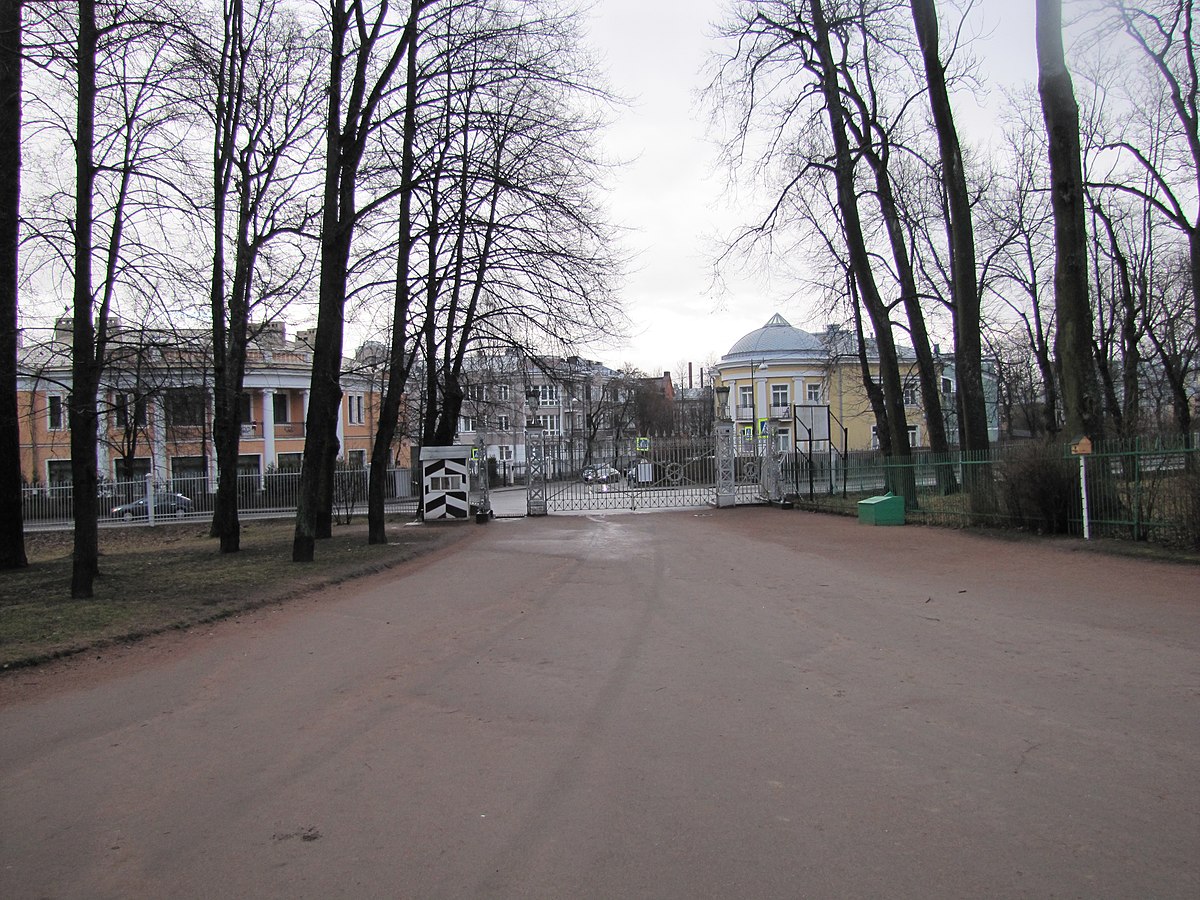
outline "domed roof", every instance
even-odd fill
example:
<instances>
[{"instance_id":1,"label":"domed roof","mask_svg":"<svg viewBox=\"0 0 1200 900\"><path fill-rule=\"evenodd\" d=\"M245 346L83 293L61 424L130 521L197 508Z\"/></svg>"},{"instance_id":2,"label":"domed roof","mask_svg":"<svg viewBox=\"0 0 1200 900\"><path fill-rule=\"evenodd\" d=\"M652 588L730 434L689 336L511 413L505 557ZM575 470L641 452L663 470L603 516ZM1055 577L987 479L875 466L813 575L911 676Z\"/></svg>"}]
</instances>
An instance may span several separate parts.
<instances>
[{"instance_id":1,"label":"domed roof","mask_svg":"<svg viewBox=\"0 0 1200 900\"><path fill-rule=\"evenodd\" d=\"M818 337L792 326L780 314L775 314L764 326L745 335L734 344L721 360L731 362L740 360L767 359L791 356L807 356L824 353L823 345Z\"/></svg>"}]
</instances>

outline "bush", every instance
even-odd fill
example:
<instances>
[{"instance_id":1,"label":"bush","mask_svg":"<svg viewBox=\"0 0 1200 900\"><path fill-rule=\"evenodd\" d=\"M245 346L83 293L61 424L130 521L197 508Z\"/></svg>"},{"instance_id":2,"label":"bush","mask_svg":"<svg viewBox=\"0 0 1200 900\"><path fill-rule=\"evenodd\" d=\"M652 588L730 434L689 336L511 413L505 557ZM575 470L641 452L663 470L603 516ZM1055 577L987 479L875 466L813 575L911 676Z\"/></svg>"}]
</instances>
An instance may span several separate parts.
<instances>
[{"instance_id":1,"label":"bush","mask_svg":"<svg viewBox=\"0 0 1200 900\"><path fill-rule=\"evenodd\" d=\"M1193 466L1183 477L1185 510L1184 525L1184 539L1187 544L1195 549L1200 550L1200 472Z\"/></svg>"},{"instance_id":2,"label":"bush","mask_svg":"<svg viewBox=\"0 0 1200 900\"><path fill-rule=\"evenodd\" d=\"M1006 516L1014 526L1042 533L1068 533L1072 519L1080 517L1077 469L1072 460L1065 458L1060 443L1035 442L1018 447L1000 463L1000 496Z\"/></svg>"}]
</instances>

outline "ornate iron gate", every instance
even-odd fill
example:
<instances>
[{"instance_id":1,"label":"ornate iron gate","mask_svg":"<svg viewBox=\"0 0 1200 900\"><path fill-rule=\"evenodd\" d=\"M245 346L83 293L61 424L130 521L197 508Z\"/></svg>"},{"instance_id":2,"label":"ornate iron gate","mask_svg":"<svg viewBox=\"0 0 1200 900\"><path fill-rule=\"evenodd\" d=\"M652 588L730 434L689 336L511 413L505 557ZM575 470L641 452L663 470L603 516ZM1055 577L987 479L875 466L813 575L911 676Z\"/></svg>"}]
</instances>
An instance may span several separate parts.
<instances>
[{"instance_id":1,"label":"ornate iron gate","mask_svg":"<svg viewBox=\"0 0 1200 900\"><path fill-rule=\"evenodd\" d=\"M573 511L599 509L631 509L701 506L715 502L716 464L712 438L643 438L632 442L627 452L569 453L567 447L548 448L546 496L550 511Z\"/></svg>"}]
</instances>

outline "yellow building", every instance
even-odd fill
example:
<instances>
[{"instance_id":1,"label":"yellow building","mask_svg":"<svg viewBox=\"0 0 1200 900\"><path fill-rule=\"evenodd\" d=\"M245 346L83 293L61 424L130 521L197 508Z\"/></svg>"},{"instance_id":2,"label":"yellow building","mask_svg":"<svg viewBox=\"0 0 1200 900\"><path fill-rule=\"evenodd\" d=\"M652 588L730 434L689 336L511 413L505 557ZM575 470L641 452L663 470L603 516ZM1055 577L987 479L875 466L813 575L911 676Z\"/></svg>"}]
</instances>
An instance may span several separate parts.
<instances>
[{"instance_id":1,"label":"yellow building","mask_svg":"<svg viewBox=\"0 0 1200 900\"><path fill-rule=\"evenodd\" d=\"M828 408L829 433L835 447L841 448L843 433L848 451L876 449L875 418L863 384L861 368L853 335L832 326L820 337L794 327L777 313L763 326L748 333L734 343L717 365L716 384L730 387L726 416L737 424L741 450L751 449L767 432L773 419L780 451L791 452L797 439L803 442L814 417L820 418ZM915 448L927 445L925 421L920 402L915 359L902 351L901 360L910 443ZM878 357L870 358L872 374L878 376ZM953 385L948 382L943 387L952 398ZM823 436L819 423L813 434ZM823 444L812 449L827 449Z\"/></svg>"}]
</instances>

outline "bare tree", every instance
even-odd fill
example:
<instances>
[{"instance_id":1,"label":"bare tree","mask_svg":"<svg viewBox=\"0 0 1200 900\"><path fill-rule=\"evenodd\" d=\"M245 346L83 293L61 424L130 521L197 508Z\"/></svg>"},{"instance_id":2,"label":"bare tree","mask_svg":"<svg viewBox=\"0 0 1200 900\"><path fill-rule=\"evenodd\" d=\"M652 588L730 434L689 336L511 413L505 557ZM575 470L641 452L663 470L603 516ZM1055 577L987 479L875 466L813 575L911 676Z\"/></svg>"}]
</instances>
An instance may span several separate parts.
<instances>
[{"instance_id":1,"label":"bare tree","mask_svg":"<svg viewBox=\"0 0 1200 900\"><path fill-rule=\"evenodd\" d=\"M311 261L299 239L309 225L308 203L315 183L313 167L320 100L319 55L312 36L290 10L273 0L225 0L219 34L197 27L186 46L186 59L195 81L193 94L211 142L211 226L213 253L209 296L214 390L214 441L219 471L212 531L220 540L221 552L235 552L241 547L236 488L242 412L241 399L248 347L262 325L282 312L290 300L308 287L312 274Z\"/></svg>"},{"instance_id":2,"label":"bare tree","mask_svg":"<svg viewBox=\"0 0 1200 900\"><path fill-rule=\"evenodd\" d=\"M1051 179L1051 203L1054 215L1056 256L1055 277L1056 317L1056 353L1062 382L1064 419L1071 436L1085 435L1095 440L1104 436L1103 409L1092 361L1092 319L1088 296L1087 237L1080 145L1079 112L1063 48L1061 0L1037 0L1035 32L1039 70L1039 90L1047 134Z\"/></svg>"},{"instance_id":3,"label":"bare tree","mask_svg":"<svg viewBox=\"0 0 1200 900\"><path fill-rule=\"evenodd\" d=\"M1107 0L1119 26L1132 41L1157 75L1159 83L1174 115L1172 133L1173 145L1166 154L1153 153L1139 142L1124 138L1109 142L1108 146L1119 151L1147 176L1147 183L1139 183L1138 179L1106 180L1098 183L1110 189L1134 193L1151 203L1188 238L1192 287L1193 327L1200 330L1200 220L1194 212L1194 197L1200 186L1200 69L1195 50L1195 0ZM1133 98L1133 109L1144 100Z\"/></svg>"},{"instance_id":4,"label":"bare tree","mask_svg":"<svg viewBox=\"0 0 1200 900\"><path fill-rule=\"evenodd\" d=\"M942 183L945 191L951 262L951 302L954 315L954 352L958 395L960 444L965 451L985 452L989 445L986 399L983 387L980 309L981 293L979 289L971 205L964 162L947 87L946 71L940 56L938 20L934 0L910 0L912 15L920 46L933 119L941 154Z\"/></svg>"},{"instance_id":5,"label":"bare tree","mask_svg":"<svg viewBox=\"0 0 1200 900\"><path fill-rule=\"evenodd\" d=\"M876 14L889 14L897 5L880 2L867 8L848 0L827 4L817 0L746 0L738 4L724 34L737 44L722 68L715 89L728 95L717 100L726 105L741 104L734 143L743 147L757 117L769 119L768 155L776 158L791 155L793 146L788 140L797 129L810 131L824 118L821 130L828 136L830 149L824 157L806 154L785 186L774 209L785 209L791 191L815 168L830 173L836 196L836 214L847 265L854 279L849 292L865 309L874 333L882 402L876 413L881 446L899 458L910 456L903 392L889 306L879 286L873 266L874 256L864 229L855 143L851 139L845 78L862 54L860 22ZM915 491L910 484L896 486L915 505Z\"/></svg>"},{"instance_id":6,"label":"bare tree","mask_svg":"<svg viewBox=\"0 0 1200 900\"><path fill-rule=\"evenodd\" d=\"M47 279L56 276L69 286L73 319L71 392L68 404L72 454L75 541L71 593L76 598L91 597L98 568L97 497L98 392L105 363L111 322L121 295L130 303L155 296L163 280L173 279L181 268L170 248L169 214L187 203L179 188L180 138L175 127L181 115L178 93L166 88L171 66L169 47L180 21L170 8L82 1L75 10L59 5L40 6L26 34L36 35L27 52L42 77L32 95L36 114L30 118L35 137L74 157L74 184L60 189L54 177L45 186L48 192L34 201L26 218Z\"/></svg>"},{"instance_id":7,"label":"bare tree","mask_svg":"<svg viewBox=\"0 0 1200 900\"><path fill-rule=\"evenodd\" d=\"M1032 120L1035 101L1017 100L1017 117L1005 129L1005 165L1001 166L994 188L983 196L982 217L986 242L995 248L995 279L988 287L1008 314L1016 317L1017 329L1023 335L1039 375L1039 416L1024 418L1031 433L1055 435L1059 430L1058 377L1055 366L1053 342L1055 315L1052 295L1054 250L1053 219L1048 193L1043 186L1048 180L1044 122ZM1010 358L1025 358L1011 347L1016 338L1002 326L993 338L1004 371ZM1025 371L1023 362L1016 370L1024 386ZM1009 378L1009 391L1015 382Z\"/></svg>"},{"instance_id":8,"label":"bare tree","mask_svg":"<svg viewBox=\"0 0 1200 900\"><path fill-rule=\"evenodd\" d=\"M502 348L535 354L549 345L566 350L575 341L611 331L618 318L606 287L614 262L606 247L608 235L591 194L599 168L590 149L598 123L584 112L582 101L604 99L578 55L574 16L544 2L515 4L501 0L447 0L410 10L411 43L403 113L390 118L382 132L385 148L400 160L399 218L389 381L372 456L371 541L383 541L383 483L402 391L418 355L423 362L424 398L421 439L426 445L449 444L455 439L464 397L464 369L469 352Z\"/></svg>"},{"instance_id":9,"label":"bare tree","mask_svg":"<svg viewBox=\"0 0 1200 900\"><path fill-rule=\"evenodd\" d=\"M339 448L336 434L342 395L340 380L348 273L354 234L362 213L356 195L359 173L368 141L378 127L381 104L394 88L392 81L413 40L412 16L396 24L386 1L371 6L367 0L332 0L328 23L329 51L328 105L325 126L325 164L320 249L319 295L305 448L292 557L297 563L314 559L316 539L332 534L333 472ZM425 6L432 0L419 0Z\"/></svg>"}]
</instances>

